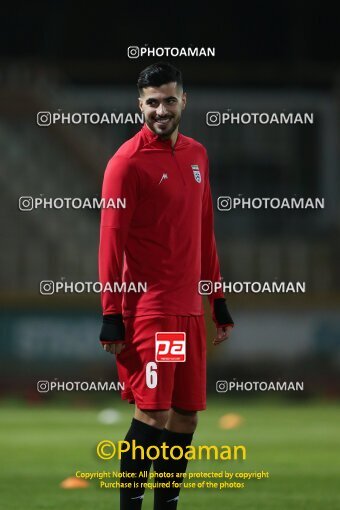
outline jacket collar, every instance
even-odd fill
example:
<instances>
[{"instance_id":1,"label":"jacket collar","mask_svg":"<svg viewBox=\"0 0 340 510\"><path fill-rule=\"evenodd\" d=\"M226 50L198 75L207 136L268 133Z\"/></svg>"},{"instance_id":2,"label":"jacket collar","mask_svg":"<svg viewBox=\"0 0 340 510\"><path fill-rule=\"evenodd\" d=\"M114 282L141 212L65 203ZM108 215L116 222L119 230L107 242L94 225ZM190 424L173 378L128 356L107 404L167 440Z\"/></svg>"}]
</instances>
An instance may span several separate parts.
<instances>
[{"instance_id":1,"label":"jacket collar","mask_svg":"<svg viewBox=\"0 0 340 510\"><path fill-rule=\"evenodd\" d=\"M171 141L170 139L166 140L162 140L160 136L150 130L150 129L145 122L140 132L144 139L146 143L151 145L155 145L160 148L168 149L168 150L172 148ZM181 144L183 136L179 132L177 138L177 139L175 144L173 148L174 149L176 148Z\"/></svg>"}]
</instances>

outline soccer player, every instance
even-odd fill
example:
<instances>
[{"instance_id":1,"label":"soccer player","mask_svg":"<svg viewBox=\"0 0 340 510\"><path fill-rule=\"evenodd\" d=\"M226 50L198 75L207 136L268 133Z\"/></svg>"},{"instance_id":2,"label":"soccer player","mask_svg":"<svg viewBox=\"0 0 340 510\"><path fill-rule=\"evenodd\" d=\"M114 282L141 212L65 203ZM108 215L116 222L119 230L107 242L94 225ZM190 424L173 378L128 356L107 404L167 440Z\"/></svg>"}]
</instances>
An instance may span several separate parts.
<instances>
[{"instance_id":1,"label":"soccer player","mask_svg":"<svg viewBox=\"0 0 340 510\"><path fill-rule=\"evenodd\" d=\"M147 292L102 292L103 322L100 339L105 350L115 355L120 382L124 383L122 397L135 405L134 417L125 440L146 447L152 445L180 446L184 450L190 444L197 425L197 412L206 408L206 337L202 299L198 286L200 279L219 283L221 278L213 227L213 210L209 178L209 165L206 149L195 140L179 133L179 124L187 99L183 86L181 72L170 64L161 62L149 66L140 73L137 85L139 92L139 106L144 115L145 124L137 134L122 145L108 163L104 177L102 198L125 199L125 207L103 209L101 218L99 260L99 275L102 283L125 283L127 289L137 290L139 282L147 284ZM134 459L128 451L121 459L121 472L135 473L138 488L120 490L120 510L141 509L144 491L139 484L148 480L138 475L150 471L151 463L149 459ZM185 332L186 357L184 362L157 362L155 343L155 335L160 332ZM229 337L233 324L222 292L213 288L209 300L217 331L213 344L218 345ZM154 489L154 510L176 510L180 491L178 487ZM155 473L168 473L171 481L183 481L175 475L186 471L187 461L159 458L153 464Z\"/></svg>"}]
</instances>

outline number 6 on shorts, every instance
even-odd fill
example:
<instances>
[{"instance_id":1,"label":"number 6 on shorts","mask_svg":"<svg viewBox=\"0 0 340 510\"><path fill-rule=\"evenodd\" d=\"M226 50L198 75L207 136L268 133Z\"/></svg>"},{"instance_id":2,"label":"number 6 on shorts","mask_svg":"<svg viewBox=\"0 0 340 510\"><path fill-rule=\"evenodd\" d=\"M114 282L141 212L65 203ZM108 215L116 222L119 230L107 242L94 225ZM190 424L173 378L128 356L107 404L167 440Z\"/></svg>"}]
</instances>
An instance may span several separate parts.
<instances>
[{"instance_id":1,"label":"number 6 on shorts","mask_svg":"<svg viewBox=\"0 0 340 510\"><path fill-rule=\"evenodd\" d=\"M158 380L157 371L157 363L153 361L147 363L145 377L146 375L146 384L148 388L153 389L157 387Z\"/></svg>"}]
</instances>

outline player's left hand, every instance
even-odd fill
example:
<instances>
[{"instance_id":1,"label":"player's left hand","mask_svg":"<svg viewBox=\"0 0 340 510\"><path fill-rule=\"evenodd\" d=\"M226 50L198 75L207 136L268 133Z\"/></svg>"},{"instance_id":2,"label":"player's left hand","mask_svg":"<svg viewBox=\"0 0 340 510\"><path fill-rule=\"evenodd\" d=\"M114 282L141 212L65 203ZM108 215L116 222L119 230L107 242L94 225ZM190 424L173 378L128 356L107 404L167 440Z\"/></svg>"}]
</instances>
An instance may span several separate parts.
<instances>
[{"instance_id":1,"label":"player's left hand","mask_svg":"<svg viewBox=\"0 0 340 510\"><path fill-rule=\"evenodd\" d=\"M218 327L216 336L213 341L213 345L218 345L222 342L226 340L230 337L233 327L231 326L224 326L222 327Z\"/></svg>"}]
</instances>

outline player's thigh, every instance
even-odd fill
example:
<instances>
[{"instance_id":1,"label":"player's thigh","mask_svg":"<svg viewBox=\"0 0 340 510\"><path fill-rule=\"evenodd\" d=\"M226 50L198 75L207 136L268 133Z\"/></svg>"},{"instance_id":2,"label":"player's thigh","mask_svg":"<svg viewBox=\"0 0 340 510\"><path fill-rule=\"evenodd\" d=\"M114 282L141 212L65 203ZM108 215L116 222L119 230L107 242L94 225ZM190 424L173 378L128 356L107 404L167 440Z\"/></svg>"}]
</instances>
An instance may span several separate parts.
<instances>
[{"instance_id":1,"label":"player's thigh","mask_svg":"<svg viewBox=\"0 0 340 510\"><path fill-rule=\"evenodd\" d=\"M137 407L142 410L162 410L171 408L171 397L173 388L174 374L175 367L173 363L156 363L155 358L155 336L158 331L166 331L173 326L171 317L136 317L125 320L126 334L126 346L122 353L117 356L117 363L121 372L124 373L133 394Z\"/></svg>"},{"instance_id":2,"label":"player's thigh","mask_svg":"<svg viewBox=\"0 0 340 510\"><path fill-rule=\"evenodd\" d=\"M206 332L204 316L187 317L186 323L182 322L186 332L186 361L183 363L177 363L176 368L172 407L188 411L197 411L205 409L206 405Z\"/></svg>"}]
</instances>

